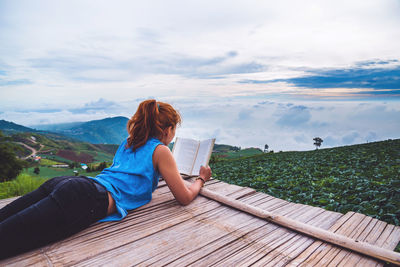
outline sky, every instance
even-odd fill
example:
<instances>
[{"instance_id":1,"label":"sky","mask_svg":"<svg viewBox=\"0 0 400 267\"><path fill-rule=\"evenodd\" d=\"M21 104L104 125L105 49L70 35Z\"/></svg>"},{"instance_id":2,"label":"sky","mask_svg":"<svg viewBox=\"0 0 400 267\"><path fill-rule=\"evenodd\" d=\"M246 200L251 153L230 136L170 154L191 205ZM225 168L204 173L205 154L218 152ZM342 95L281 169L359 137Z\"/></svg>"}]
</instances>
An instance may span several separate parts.
<instances>
[{"instance_id":1,"label":"sky","mask_svg":"<svg viewBox=\"0 0 400 267\"><path fill-rule=\"evenodd\" d=\"M154 98L172 104L182 115L183 123L177 131L177 136L197 139L216 138L216 143L261 148L266 144L274 151L313 150L313 137L322 137L324 148L400 138L400 0L256 1L249 0L225 1L88 1L0 0L0 118L27 126L90 120L116 116L132 116L141 100Z\"/></svg>"}]
</instances>

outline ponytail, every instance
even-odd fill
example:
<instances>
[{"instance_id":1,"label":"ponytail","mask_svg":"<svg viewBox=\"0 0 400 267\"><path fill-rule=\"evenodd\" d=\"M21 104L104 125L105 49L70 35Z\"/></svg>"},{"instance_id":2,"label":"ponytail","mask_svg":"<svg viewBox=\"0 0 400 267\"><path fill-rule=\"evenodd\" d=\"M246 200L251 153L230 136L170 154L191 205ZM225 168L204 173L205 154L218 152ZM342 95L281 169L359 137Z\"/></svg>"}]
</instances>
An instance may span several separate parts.
<instances>
[{"instance_id":1,"label":"ponytail","mask_svg":"<svg viewBox=\"0 0 400 267\"><path fill-rule=\"evenodd\" d=\"M175 127L182 122L179 114L171 105L162 102L158 102L155 100L145 100L139 104L139 106L136 112L127 123L127 130L129 134L126 147L131 147L133 151L145 144L150 137L161 139L163 135L163 131L170 126Z\"/></svg>"}]
</instances>

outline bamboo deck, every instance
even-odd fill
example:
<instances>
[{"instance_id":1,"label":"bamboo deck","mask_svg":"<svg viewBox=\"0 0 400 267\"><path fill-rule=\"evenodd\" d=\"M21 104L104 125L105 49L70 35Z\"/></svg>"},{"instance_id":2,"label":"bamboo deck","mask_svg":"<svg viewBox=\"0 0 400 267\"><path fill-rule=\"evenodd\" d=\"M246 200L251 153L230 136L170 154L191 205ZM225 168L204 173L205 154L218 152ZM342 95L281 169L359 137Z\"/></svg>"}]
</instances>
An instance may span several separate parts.
<instances>
[{"instance_id":1,"label":"bamboo deck","mask_svg":"<svg viewBox=\"0 0 400 267\"><path fill-rule=\"evenodd\" d=\"M266 266L385 266L382 262L312 238L284 228L201 196L198 196L189 206L180 206L175 200L164 182L160 182L159 187L153 194L153 200L148 204L133 211L121 222L97 223L85 230L69 238L47 246L0 262L0 266L128 266L134 265L173 266L245 266L249 265ZM301 204L291 203L250 189L228 184L217 180L213 180L205 184L207 188L257 207L315 226L384 248L393 250L400 240L400 228L358 213L350 212L343 214ZM0 207L5 205L13 199L0 200Z\"/></svg>"}]
</instances>

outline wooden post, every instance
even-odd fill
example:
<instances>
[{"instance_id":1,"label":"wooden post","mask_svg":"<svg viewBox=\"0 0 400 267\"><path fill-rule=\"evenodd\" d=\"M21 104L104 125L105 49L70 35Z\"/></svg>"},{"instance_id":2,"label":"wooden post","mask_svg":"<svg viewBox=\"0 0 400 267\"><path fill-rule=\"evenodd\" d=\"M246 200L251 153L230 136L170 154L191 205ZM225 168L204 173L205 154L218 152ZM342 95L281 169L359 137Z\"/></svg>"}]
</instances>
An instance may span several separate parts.
<instances>
[{"instance_id":1,"label":"wooden post","mask_svg":"<svg viewBox=\"0 0 400 267\"><path fill-rule=\"evenodd\" d=\"M242 211L267 220L271 222L293 230L307 235L342 247L368 256L392 263L400 266L400 254L393 251L372 245L365 242L355 240L348 237L300 222L281 215L277 215L259 208L220 194L205 188L202 188L200 192L201 195L229 206ZM186 185L190 187L190 182L185 181Z\"/></svg>"}]
</instances>

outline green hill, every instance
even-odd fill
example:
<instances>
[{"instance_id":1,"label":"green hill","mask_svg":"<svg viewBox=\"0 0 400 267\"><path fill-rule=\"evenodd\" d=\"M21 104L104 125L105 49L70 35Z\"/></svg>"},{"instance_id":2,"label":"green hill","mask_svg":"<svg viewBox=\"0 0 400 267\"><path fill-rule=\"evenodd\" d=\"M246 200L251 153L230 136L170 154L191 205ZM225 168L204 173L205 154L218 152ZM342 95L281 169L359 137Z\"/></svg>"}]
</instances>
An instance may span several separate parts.
<instances>
[{"instance_id":1,"label":"green hill","mask_svg":"<svg viewBox=\"0 0 400 267\"><path fill-rule=\"evenodd\" d=\"M16 124L15 123L4 120L0 120L0 129L3 133L7 134L11 134L19 132L36 132L36 130L31 128Z\"/></svg>"},{"instance_id":2,"label":"green hill","mask_svg":"<svg viewBox=\"0 0 400 267\"><path fill-rule=\"evenodd\" d=\"M54 160L61 163L81 162L82 163L92 163L106 161L112 161L114 154L119 145L92 144L86 142L82 142L69 138L55 134L47 133L46 134L38 133L25 132L23 133L17 133L9 136L10 142L13 142L23 148L24 154L19 154L20 157L24 157L28 156L33 152L25 147L28 146L37 150L37 155L43 158ZM26 145L24 147L21 143Z\"/></svg>"},{"instance_id":3,"label":"green hill","mask_svg":"<svg viewBox=\"0 0 400 267\"><path fill-rule=\"evenodd\" d=\"M247 186L255 189L286 200L320 207L343 213L350 211L359 212L398 225L400 221L400 139L311 151L297 152L268 153L250 157L219 161L211 164L214 178L242 186Z\"/></svg>"}]
</instances>

